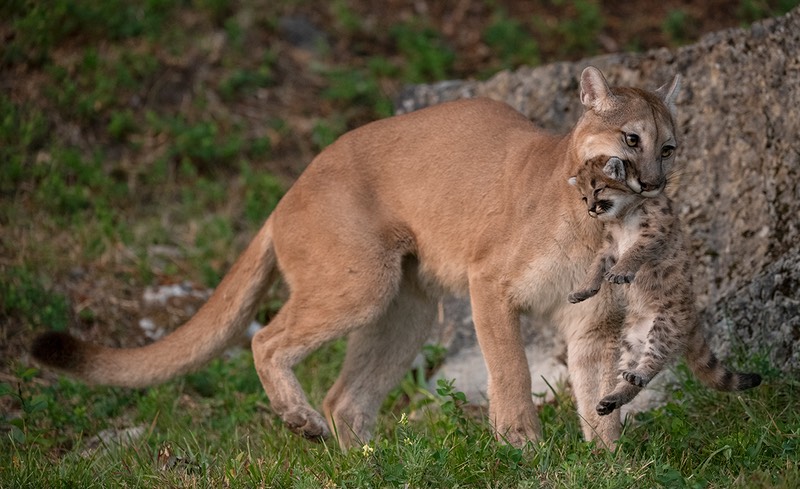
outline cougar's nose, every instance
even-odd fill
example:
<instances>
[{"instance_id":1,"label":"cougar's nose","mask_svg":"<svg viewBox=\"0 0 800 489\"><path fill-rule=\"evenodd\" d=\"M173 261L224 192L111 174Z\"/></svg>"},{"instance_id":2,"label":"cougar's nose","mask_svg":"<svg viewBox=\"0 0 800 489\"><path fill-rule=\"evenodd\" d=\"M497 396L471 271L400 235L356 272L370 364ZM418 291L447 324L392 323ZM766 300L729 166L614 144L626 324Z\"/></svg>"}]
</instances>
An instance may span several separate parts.
<instances>
[{"instance_id":1,"label":"cougar's nose","mask_svg":"<svg viewBox=\"0 0 800 489\"><path fill-rule=\"evenodd\" d=\"M662 187L664 183L663 181L656 183L645 182L639 179L640 188L642 193L646 193L658 192Z\"/></svg>"}]
</instances>

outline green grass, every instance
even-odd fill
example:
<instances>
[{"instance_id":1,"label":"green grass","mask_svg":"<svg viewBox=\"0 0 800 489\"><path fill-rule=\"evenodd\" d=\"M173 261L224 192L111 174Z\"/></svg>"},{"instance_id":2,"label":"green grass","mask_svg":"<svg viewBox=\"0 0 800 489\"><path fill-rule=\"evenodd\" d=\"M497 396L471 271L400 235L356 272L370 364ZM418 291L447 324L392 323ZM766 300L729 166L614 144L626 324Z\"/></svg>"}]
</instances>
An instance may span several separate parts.
<instances>
[{"instance_id":1,"label":"green grass","mask_svg":"<svg viewBox=\"0 0 800 489\"><path fill-rule=\"evenodd\" d=\"M242 352L227 360L217 360L200 372L149 390L91 388L64 378L49 387L37 381L39 372L21 367L14 380L0 385L0 396L12 401L14 415L0 424L0 487L182 487L545 487L795 487L800 480L797 454L800 449L800 414L796 408L800 383L772 372L762 387L742 395L711 392L679 369L683 381L674 394L675 402L639 416L635 424L627 425L618 450L613 454L583 441L571 398L564 392L539 412L544 428L543 441L520 450L495 442L485 420L464 414L464 397L447 383L439 383L439 401L418 410L420 402L395 400L385 405L376 440L345 453L334 445L310 443L289 433L271 412L256 375L249 352ZM299 367L299 375L312 400L319 402L340 364L343 350L340 342L321 351ZM83 456L88 440L103 429L141 426L146 433L128 446L100 449Z\"/></svg>"}]
</instances>

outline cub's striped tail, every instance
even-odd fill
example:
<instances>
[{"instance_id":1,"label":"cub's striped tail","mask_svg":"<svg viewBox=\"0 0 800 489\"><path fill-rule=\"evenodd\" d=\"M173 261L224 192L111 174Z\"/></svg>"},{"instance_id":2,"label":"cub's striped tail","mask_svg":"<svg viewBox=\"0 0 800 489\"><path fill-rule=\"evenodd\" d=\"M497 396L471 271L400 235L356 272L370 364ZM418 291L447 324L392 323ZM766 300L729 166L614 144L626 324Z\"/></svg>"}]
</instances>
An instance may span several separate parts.
<instances>
[{"instance_id":1,"label":"cub's striped tail","mask_svg":"<svg viewBox=\"0 0 800 489\"><path fill-rule=\"evenodd\" d=\"M746 373L734 372L727 368L715 355L711 350L699 326L697 326L690 341L686 356L687 363L694 374L706 385L714 389L722 391L740 391L759 386L763 378L757 373Z\"/></svg>"}]
</instances>

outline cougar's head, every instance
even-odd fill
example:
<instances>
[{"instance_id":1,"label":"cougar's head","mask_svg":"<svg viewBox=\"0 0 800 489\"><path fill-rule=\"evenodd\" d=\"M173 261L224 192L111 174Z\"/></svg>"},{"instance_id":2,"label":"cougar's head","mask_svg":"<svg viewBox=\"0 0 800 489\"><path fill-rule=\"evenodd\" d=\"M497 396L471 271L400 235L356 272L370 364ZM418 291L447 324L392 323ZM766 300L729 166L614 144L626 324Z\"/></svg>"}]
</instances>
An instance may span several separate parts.
<instances>
[{"instance_id":1,"label":"cougar's head","mask_svg":"<svg viewBox=\"0 0 800 489\"><path fill-rule=\"evenodd\" d=\"M642 198L629 188L627 182L628 178L637 178L636 171L629 162L624 162L620 158L600 155L586 161L578 170L576 175L569 178L568 183L576 187L586 205L590 216L605 221L616 219L623 215L630 205Z\"/></svg>"},{"instance_id":2,"label":"cougar's head","mask_svg":"<svg viewBox=\"0 0 800 489\"><path fill-rule=\"evenodd\" d=\"M627 162L636 171L628 172L626 183L630 189L647 197L658 195L665 187L667 178L674 169L674 155L677 144L674 122L674 102L679 90L679 77L654 92L628 87L609 87L603 75L597 68L589 67L582 72L580 83L582 103L586 110L576 126L572 143L579 161L584 162L601 155L615 155Z\"/></svg>"}]
</instances>

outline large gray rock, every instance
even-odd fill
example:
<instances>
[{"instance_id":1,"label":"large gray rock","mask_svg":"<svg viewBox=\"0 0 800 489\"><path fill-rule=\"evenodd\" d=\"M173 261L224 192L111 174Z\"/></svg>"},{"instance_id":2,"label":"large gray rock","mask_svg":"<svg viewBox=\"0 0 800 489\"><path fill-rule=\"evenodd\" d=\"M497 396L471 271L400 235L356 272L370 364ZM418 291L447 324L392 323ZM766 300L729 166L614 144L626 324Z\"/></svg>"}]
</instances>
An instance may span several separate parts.
<instances>
[{"instance_id":1,"label":"large gray rock","mask_svg":"<svg viewBox=\"0 0 800 489\"><path fill-rule=\"evenodd\" d=\"M410 88L397 100L397 112L406 112L454 98L484 96L505 101L543 127L560 132L567 131L583 111L578 98L578 75L587 64L599 67L612 84L657 88L678 73L684 78L678 102L679 158L686 170L671 186L690 236L697 266L694 277L699 302L713 346L723 357L736 350L766 354L773 365L788 371L800 369L800 136L800 7L783 17L762 21L747 29L733 29L712 33L693 45L674 50L662 49L640 54L619 54L500 73L486 82L454 81ZM456 338L450 349L459 353L446 362L442 376L460 376L456 384L476 400L481 397L486 379L478 374L463 374L464 356L474 358L479 371L483 366L469 332L468 304L449 301L443 318L445 343ZM546 325L526 325L531 339L547 347L528 349L532 365L557 362L563 352L558 341L551 340ZM563 367L554 371L553 378L563 375Z\"/></svg>"}]
</instances>

